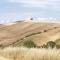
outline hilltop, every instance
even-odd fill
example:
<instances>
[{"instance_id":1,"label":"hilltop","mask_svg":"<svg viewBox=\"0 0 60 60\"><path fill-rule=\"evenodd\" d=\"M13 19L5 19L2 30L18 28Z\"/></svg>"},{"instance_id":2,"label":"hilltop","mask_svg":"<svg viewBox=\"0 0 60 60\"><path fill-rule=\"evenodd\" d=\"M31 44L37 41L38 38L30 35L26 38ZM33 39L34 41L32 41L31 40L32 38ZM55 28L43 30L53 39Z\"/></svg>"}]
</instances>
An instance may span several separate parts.
<instances>
[{"instance_id":1,"label":"hilltop","mask_svg":"<svg viewBox=\"0 0 60 60\"><path fill-rule=\"evenodd\" d=\"M11 45L15 46L19 46L23 45L24 41L31 40L38 46L40 46L44 44L49 41L55 41L59 39L60 39L60 23L59 22L55 23L57 22L53 22L53 23L49 21L50 22L43 21L37 22L39 21L29 20L24 20L20 21L17 21L13 23L5 24L1 24L0 27L0 45L3 46L13 46Z\"/></svg>"}]
</instances>

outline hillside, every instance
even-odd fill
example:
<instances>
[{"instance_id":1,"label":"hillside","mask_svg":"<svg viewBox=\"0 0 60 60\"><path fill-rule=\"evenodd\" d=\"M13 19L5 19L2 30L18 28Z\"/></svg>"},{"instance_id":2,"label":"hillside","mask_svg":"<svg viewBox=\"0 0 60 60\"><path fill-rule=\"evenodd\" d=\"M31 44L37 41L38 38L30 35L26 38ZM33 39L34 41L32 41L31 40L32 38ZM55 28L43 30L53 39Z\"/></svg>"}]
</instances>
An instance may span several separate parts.
<instances>
[{"instance_id":1,"label":"hillside","mask_svg":"<svg viewBox=\"0 0 60 60\"><path fill-rule=\"evenodd\" d=\"M18 21L16 22L14 23L16 24L11 24L7 25L9 24L4 25L0 25L0 45L5 46L9 46L9 45L13 46L11 45L16 46L21 46L22 45L24 41L28 40L32 40L35 44L39 46L44 44L49 41L55 41L60 38L60 23L56 23L44 22L33 22L25 21L27 22L23 21Z\"/></svg>"}]
</instances>

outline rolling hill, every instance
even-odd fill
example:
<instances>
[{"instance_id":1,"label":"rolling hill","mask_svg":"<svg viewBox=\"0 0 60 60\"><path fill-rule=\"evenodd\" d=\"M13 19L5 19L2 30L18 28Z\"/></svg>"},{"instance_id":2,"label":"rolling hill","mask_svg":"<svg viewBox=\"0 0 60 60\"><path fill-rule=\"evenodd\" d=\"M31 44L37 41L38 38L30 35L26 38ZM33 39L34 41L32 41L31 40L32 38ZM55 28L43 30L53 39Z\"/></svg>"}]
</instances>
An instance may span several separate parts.
<instances>
[{"instance_id":1,"label":"rolling hill","mask_svg":"<svg viewBox=\"0 0 60 60\"><path fill-rule=\"evenodd\" d=\"M6 25L1 24L0 27L0 45L3 46L19 46L23 45L23 42L28 40L32 40L37 46L40 46L44 44L49 41L57 41L55 40L60 39L60 23L57 23L53 22L55 23L45 22L39 22L25 21L17 21L11 24L4 24Z\"/></svg>"}]
</instances>

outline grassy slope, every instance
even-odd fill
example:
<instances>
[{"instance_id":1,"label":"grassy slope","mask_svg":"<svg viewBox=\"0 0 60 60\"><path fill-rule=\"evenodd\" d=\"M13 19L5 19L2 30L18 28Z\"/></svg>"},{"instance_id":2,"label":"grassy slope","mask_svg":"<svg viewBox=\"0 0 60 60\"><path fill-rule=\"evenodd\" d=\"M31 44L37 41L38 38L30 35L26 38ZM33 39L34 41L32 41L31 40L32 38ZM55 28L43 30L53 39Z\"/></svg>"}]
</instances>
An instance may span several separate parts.
<instances>
[{"instance_id":1,"label":"grassy slope","mask_svg":"<svg viewBox=\"0 0 60 60\"><path fill-rule=\"evenodd\" d=\"M51 40L55 41L55 40L60 38L60 24L56 23L43 23L39 22L41 23L28 22L20 21L22 22L18 22L14 25L8 26L4 26L0 28L0 44L5 45L3 46L8 45L13 45L18 46L22 44L25 40L29 40L30 39L34 41L37 45L41 45L47 42L47 41ZM45 30L46 30L46 31L45 32Z\"/></svg>"},{"instance_id":2,"label":"grassy slope","mask_svg":"<svg viewBox=\"0 0 60 60\"><path fill-rule=\"evenodd\" d=\"M14 48L12 47L8 48L10 47L4 49L0 49L0 60L60 60L60 50L58 49L59 50L55 49L50 50L52 49L39 49L33 48L29 49L27 48L23 48L19 47L21 48L15 47Z\"/></svg>"}]
</instances>

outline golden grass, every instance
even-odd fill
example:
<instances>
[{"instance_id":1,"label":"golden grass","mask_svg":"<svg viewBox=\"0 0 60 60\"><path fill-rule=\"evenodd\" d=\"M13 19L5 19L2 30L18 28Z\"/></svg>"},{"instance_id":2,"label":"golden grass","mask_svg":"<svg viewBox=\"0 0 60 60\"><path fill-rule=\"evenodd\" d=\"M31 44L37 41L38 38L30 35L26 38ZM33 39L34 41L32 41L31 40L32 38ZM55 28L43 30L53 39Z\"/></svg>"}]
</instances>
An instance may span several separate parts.
<instances>
[{"instance_id":1,"label":"golden grass","mask_svg":"<svg viewBox=\"0 0 60 60\"><path fill-rule=\"evenodd\" d=\"M60 60L60 49L56 50L58 49L41 49L33 48L29 48L19 47L21 48L17 47L7 47L9 48L0 49L0 60Z\"/></svg>"}]
</instances>

